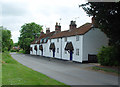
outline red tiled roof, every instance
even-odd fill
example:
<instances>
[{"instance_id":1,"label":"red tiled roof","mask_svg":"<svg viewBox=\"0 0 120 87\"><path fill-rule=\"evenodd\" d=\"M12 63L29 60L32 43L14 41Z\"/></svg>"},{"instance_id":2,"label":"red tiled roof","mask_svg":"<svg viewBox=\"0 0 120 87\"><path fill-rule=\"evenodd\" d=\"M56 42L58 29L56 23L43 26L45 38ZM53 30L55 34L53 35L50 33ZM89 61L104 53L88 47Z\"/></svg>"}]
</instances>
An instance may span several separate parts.
<instances>
[{"instance_id":1,"label":"red tiled roof","mask_svg":"<svg viewBox=\"0 0 120 87\"><path fill-rule=\"evenodd\" d=\"M89 31L91 29L92 23L87 23L83 25L78 28L72 30L68 30L57 33L54 32L56 31L50 32L51 33L41 35L40 37L35 39L31 44L35 44L37 40L37 44L40 44L40 40L44 38L48 38L46 42L42 42L42 43L46 43L50 37L50 39L54 39L53 38L65 37L77 35L82 35Z\"/></svg>"},{"instance_id":2,"label":"red tiled roof","mask_svg":"<svg viewBox=\"0 0 120 87\"><path fill-rule=\"evenodd\" d=\"M31 44L35 44L35 43L38 38L34 38L36 39L32 42L31 43Z\"/></svg>"},{"instance_id":3,"label":"red tiled roof","mask_svg":"<svg viewBox=\"0 0 120 87\"><path fill-rule=\"evenodd\" d=\"M40 37L39 38L37 44L40 44L40 40L44 38L51 38L50 37L56 32L54 31L52 32L51 32L47 34L45 34ZM43 42L41 43L45 43L49 40L47 39L47 41L45 42Z\"/></svg>"},{"instance_id":4,"label":"red tiled roof","mask_svg":"<svg viewBox=\"0 0 120 87\"><path fill-rule=\"evenodd\" d=\"M51 39L55 38L64 37L72 36L77 35L83 35L84 34L91 29L92 23L87 23L83 25L78 28L72 30L68 30L60 32L52 36L51 35Z\"/></svg>"},{"instance_id":5,"label":"red tiled roof","mask_svg":"<svg viewBox=\"0 0 120 87\"><path fill-rule=\"evenodd\" d=\"M40 40L46 36L46 34L41 35L38 39L37 44L40 44Z\"/></svg>"}]
</instances>

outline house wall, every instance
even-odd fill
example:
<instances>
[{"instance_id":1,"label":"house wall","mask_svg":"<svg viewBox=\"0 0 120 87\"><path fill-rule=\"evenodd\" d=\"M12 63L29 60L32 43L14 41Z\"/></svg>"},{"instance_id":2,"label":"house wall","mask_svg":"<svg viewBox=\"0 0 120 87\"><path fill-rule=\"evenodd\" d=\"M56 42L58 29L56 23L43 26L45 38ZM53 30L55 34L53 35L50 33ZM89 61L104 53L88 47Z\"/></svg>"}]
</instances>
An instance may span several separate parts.
<instances>
[{"instance_id":1,"label":"house wall","mask_svg":"<svg viewBox=\"0 0 120 87\"><path fill-rule=\"evenodd\" d=\"M85 34L84 33L83 40L83 59L81 60L86 61L88 61L88 54L95 54L96 55L101 47L104 46L106 46L108 42L108 39L104 33L99 30L101 29L95 28L92 29Z\"/></svg>"},{"instance_id":2,"label":"house wall","mask_svg":"<svg viewBox=\"0 0 120 87\"><path fill-rule=\"evenodd\" d=\"M51 39L51 43L54 43L55 45L55 58L62 59L61 56L62 58L61 53L61 38L57 38L55 39ZM49 50L50 54L50 57L53 57L53 51L50 52ZM59 52L57 54L57 48L59 48ZM59 39L59 42L57 42L57 39ZM49 46L50 46L50 45L49 44Z\"/></svg>"},{"instance_id":3,"label":"house wall","mask_svg":"<svg viewBox=\"0 0 120 87\"><path fill-rule=\"evenodd\" d=\"M43 46L43 56L49 57L50 53L49 52L49 43L44 43L42 44Z\"/></svg>"},{"instance_id":4,"label":"house wall","mask_svg":"<svg viewBox=\"0 0 120 87\"><path fill-rule=\"evenodd\" d=\"M82 60L82 44L83 36L82 35L78 35L79 37L79 41L76 41L76 36L67 37L67 42L65 42L65 38L62 38L62 59L66 60L70 60L70 55L67 51L67 53L65 53L65 47L67 43L68 42L72 42L74 49L73 55L73 59L71 60L81 62ZM79 55L76 55L76 49L79 49Z\"/></svg>"},{"instance_id":5,"label":"house wall","mask_svg":"<svg viewBox=\"0 0 120 87\"><path fill-rule=\"evenodd\" d=\"M36 55L36 50L34 48L36 47L34 46L38 44L32 44L33 53L31 54Z\"/></svg>"},{"instance_id":6,"label":"house wall","mask_svg":"<svg viewBox=\"0 0 120 87\"><path fill-rule=\"evenodd\" d=\"M30 54L32 55L33 53L34 52L30 50ZM33 45L31 43L30 48L31 46L33 51Z\"/></svg>"},{"instance_id":7,"label":"house wall","mask_svg":"<svg viewBox=\"0 0 120 87\"><path fill-rule=\"evenodd\" d=\"M38 55L42 56L42 51L40 49L38 53L40 53ZM39 46L41 45L40 43Z\"/></svg>"},{"instance_id":8,"label":"house wall","mask_svg":"<svg viewBox=\"0 0 120 87\"><path fill-rule=\"evenodd\" d=\"M59 43L58 41L57 43L57 40L58 38L52 39L51 38L51 42L50 41L49 39L47 43L42 43L43 47L43 56L49 57L53 57L53 53L52 49L50 52L49 46L50 48L50 43L51 43L54 43L55 45L55 58L66 60L70 60L70 53L67 52L67 50L65 54L65 47L67 43L68 42L72 42L74 49L73 53L73 57L72 60L75 61L80 62L84 61L88 61L88 54L94 54L96 55L101 47L104 46L106 46L108 42L108 39L104 33L100 31L100 29L95 28L88 31L88 32L83 35L78 35L79 37L79 41L76 41L76 36L67 37L67 41L65 41L65 37L59 38ZM34 49L35 45L37 45L37 55L41 55L42 53L40 49L39 51L39 45L41 44L33 44L29 46L33 47L33 52L30 51L30 54L35 55L36 55L36 51ZM79 55L76 54L76 49L79 49ZM59 53L57 53L57 48L59 48Z\"/></svg>"},{"instance_id":9,"label":"house wall","mask_svg":"<svg viewBox=\"0 0 120 87\"><path fill-rule=\"evenodd\" d=\"M37 44L37 55L40 55L39 44Z\"/></svg>"}]
</instances>

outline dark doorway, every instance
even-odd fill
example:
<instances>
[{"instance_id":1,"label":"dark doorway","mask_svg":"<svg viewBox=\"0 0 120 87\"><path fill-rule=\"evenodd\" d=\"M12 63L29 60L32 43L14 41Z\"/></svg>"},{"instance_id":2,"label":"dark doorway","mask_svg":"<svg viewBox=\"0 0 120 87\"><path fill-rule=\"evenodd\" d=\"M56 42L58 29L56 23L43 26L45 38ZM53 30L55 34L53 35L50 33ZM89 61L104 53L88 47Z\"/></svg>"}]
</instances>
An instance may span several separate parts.
<instances>
[{"instance_id":1,"label":"dark doorway","mask_svg":"<svg viewBox=\"0 0 120 87\"><path fill-rule=\"evenodd\" d=\"M43 57L43 50L41 50L41 54Z\"/></svg>"},{"instance_id":2,"label":"dark doorway","mask_svg":"<svg viewBox=\"0 0 120 87\"><path fill-rule=\"evenodd\" d=\"M70 54L70 59L72 62L74 48L72 42L67 42L66 47L65 45L65 50L67 50Z\"/></svg>"},{"instance_id":3,"label":"dark doorway","mask_svg":"<svg viewBox=\"0 0 120 87\"><path fill-rule=\"evenodd\" d=\"M70 52L70 59L72 62L72 56L73 52L71 50Z\"/></svg>"},{"instance_id":4,"label":"dark doorway","mask_svg":"<svg viewBox=\"0 0 120 87\"><path fill-rule=\"evenodd\" d=\"M93 63L97 63L98 61L97 56L93 54L88 54L88 62Z\"/></svg>"},{"instance_id":5,"label":"dark doorway","mask_svg":"<svg viewBox=\"0 0 120 87\"><path fill-rule=\"evenodd\" d=\"M55 50L53 50L53 57L55 57Z\"/></svg>"},{"instance_id":6,"label":"dark doorway","mask_svg":"<svg viewBox=\"0 0 120 87\"><path fill-rule=\"evenodd\" d=\"M41 50L41 56L43 56L43 46L41 45L39 45L39 50Z\"/></svg>"},{"instance_id":7,"label":"dark doorway","mask_svg":"<svg viewBox=\"0 0 120 87\"><path fill-rule=\"evenodd\" d=\"M49 49L53 51L53 57L55 57L55 44L53 43L51 43Z\"/></svg>"}]
</instances>

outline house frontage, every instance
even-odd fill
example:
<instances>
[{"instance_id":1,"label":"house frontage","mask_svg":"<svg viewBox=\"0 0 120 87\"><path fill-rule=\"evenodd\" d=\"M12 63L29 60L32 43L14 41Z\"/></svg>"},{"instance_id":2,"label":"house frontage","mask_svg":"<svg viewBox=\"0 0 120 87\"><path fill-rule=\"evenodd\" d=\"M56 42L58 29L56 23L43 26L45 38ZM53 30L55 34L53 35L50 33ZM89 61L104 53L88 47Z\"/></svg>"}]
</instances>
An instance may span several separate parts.
<instances>
[{"instance_id":1,"label":"house frontage","mask_svg":"<svg viewBox=\"0 0 120 87\"><path fill-rule=\"evenodd\" d=\"M101 29L96 28L93 26L93 22L91 23L87 23L77 28L75 21L71 21L69 26L69 30L63 31L61 31L61 25L57 23L56 23L55 27L55 31L51 32L50 33L50 29L47 28L46 30L46 34L45 35L42 31L40 37L36 39L31 43L30 48L31 46L30 54L33 55L38 55L48 57L52 57L60 59L74 61L78 62L89 61L94 58L95 54L96 56L99 50L102 46L106 46L108 43L108 39L104 33L99 30Z\"/></svg>"}]
</instances>

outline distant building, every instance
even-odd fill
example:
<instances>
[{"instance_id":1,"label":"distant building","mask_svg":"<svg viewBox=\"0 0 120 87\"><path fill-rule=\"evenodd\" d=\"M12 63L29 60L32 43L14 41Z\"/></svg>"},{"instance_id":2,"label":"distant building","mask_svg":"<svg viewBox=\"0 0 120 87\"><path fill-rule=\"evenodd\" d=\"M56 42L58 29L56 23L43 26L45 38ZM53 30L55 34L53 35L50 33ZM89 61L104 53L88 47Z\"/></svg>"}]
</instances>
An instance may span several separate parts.
<instances>
[{"instance_id":1,"label":"distant building","mask_svg":"<svg viewBox=\"0 0 120 87\"><path fill-rule=\"evenodd\" d=\"M30 48L31 46L30 54L33 55L39 55L48 57L52 57L65 60L75 61L80 62L87 61L91 60L92 57L90 56L93 56L97 54L99 50L102 46L106 46L108 42L108 39L104 33L100 31L100 29L94 27L93 22L92 20L92 23L87 23L77 28L76 22L75 21L71 21L69 26L69 30L63 31L61 31L61 25L57 23L56 23L55 27L55 31L52 32L51 33L49 28L46 29L46 33L45 35L42 31L40 37L36 39L31 43Z\"/></svg>"},{"instance_id":2,"label":"distant building","mask_svg":"<svg viewBox=\"0 0 120 87\"><path fill-rule=\"evenodd\" d=\"M20 47L19 46L15 46L11 49L18 50L20 50Z\"/></svg>"}]
</instances>

